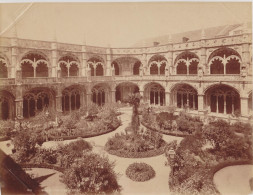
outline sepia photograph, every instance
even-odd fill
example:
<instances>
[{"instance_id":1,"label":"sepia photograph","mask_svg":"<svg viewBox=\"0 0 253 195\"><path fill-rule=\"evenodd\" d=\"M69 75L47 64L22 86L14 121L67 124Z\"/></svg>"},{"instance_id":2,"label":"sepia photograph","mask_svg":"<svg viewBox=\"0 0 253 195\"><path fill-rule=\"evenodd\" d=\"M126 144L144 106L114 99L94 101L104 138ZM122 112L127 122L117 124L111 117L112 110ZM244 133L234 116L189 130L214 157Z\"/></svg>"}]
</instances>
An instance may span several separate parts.
<instances>
[{"instance_id":1,"label":"sepia photograph","mask_svg":"<svg viewBox=\"0 0 253 195\"><path fill-rule=\"evenodd\" d=\"M144 195L253 195L253 146L252 131L253 123L252 100L252 2L202 1L123 1L49 1L45 2L13 1L0 1L0 195L32 194L39 195L79 195L83 194Z\"/></svg>"}]
</instances>

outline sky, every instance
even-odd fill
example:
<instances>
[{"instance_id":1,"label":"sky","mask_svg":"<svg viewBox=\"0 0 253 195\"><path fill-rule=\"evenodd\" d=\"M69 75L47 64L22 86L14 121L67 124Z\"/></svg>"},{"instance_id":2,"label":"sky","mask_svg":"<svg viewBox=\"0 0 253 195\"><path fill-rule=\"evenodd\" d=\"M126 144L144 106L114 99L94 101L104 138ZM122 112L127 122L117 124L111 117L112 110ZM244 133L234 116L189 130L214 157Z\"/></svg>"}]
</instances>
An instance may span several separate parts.
<instances>
[{"instance_id":1,"label":"sky","mask_svg":"<svg viewBox=\"0 0 253 195\"><path fill-rule=\"evenodd\" d=\"M86 41L86 45L120 47L130 47L141 40L147 38L183 32L216 26L248 22L252 20L252 7L251 2L186 2L159 2L154 3L150 2L138 3L134 2L130 3L123 2L119 3L88 3L81 2L77 3L34 3L26 10L30 3L0 3L0 35L6 37L11 36L11 32L15 27L19 38L41 40L49 41L55 38L59 42L82 44ZM14 22L16 24L11 26Z\"/></svg>"}]
</instances>

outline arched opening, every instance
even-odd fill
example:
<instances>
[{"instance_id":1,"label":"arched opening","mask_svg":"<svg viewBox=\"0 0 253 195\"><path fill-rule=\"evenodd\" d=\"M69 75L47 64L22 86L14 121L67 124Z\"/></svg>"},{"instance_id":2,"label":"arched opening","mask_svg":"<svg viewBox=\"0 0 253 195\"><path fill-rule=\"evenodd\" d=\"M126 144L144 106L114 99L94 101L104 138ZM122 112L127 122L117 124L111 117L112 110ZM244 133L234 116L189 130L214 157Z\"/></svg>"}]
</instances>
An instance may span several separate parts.
<instances>
[{"instance_id":1,"label":"arched opening","mask_svg":"<svg viewBox=\"0 0 253 195\"><path fill-rule=\"evenodd\" d=\"M239 59L233 58L229 60L228 61L226 65L226 74L240 74L240 64Z\"/></svg>"},{"instance_id":2,"label":"arched opening","mask_svg":"<svg viewBox=\"0 0 253 195\"><path fill-rule=\"evenodd\" d=\"M165 89L159 84L155 83L151 83L146 85L144 92L144 101L148 101L151 105L157 105L161 106L165 105Z\"/></svg>"},{"instance_id":3,"label":"arched opening","mask_svg":"<svg viewBox=\"0 0 253 195\"><path fill-rule=\"evenodd\" d=\"M213 74L224 74L224 66L221 60L217 59L215 59L211 64L210 69L210 73Z\"/></svg>"},{"instance_id":4,"label":"arched opening","mask_svg":"<svg viewBox=\"0 0 253 195\"><path fill-rule=\"evenodd\" d=\"M133 75L139 75L140 74L139 69L140 71L141 62L140 61L136 61L133 67Z\"/></svg>"},{"instance_id":5,"label":"arched opening","mask_svg":"<svg viewBox=\"0 0 253 195\"><path fill-rule=\"evenodd\" d=\"M8 74L7 65L6 61L4 60L5 59L0 57L0 78L8 78Z\"/></svg>"},{"instance_id":6,"label":"arched opening","mask_svg":"<svg viewBox=\"0 0 253 195\"><path fill-rule=\"evenodd\" d=\"M89 68L90 66L91 76L95 76L95 70L92 64L91 65L90 63Z\"/></svg>"},{"instance_id":7,"label":"arched opening","mask_svg":"<svg viewBox=\"0 0 253 195\"><path fill-rule=\"evenodd\" d=\"M220 48L211 53L210 57L209 55L208 63L210 67L210 73L213 74L240 74L240 60L241 58L238 52L230 48L227 48L223 47L221 48Z\"/></svg>"},{"instance_id":8,"label":"arched opening","mask_svg":"<svg viewBox=\"0 0 253 195\"><path fill-rule=\"evenodd\" d=\"M104 70L102 64L98 64L96 68L96 76L103 76L104 74Z\"/></svg>"},{"instance_id":9,"label":"arched opening","mask_svg":"<svg viewBox=\"0 0 253 195\"><path fill-rule=\"evenodd\" d=\"M67 54L69 55L66 55L60 58L58 63L60 64L61 71L61 75L62 77L77 76L79 75L79 65L78 67L79 62L78 58L75 56L71 54Z\"/></svg>"},{"instance_id":10,"label":"arched opening","mask_svg":"<svg viewBox=\"0 0 253 195\"><path fill-rule=\"evenodd\" d=\"M54 109L53 102L53 96L51 92L47 89L33 89L25 94L23 98L23 114L24 118L29 118L35 116L37 112L38 112L44 109L44 108L53 109Z\"/></svg>"},{"instance_id":11,"label":"arched opening","mask_svg":"<svg viewBox=\"0 0 253 195\"><path fill-rule=\"evenodd\" d=\"M165 57L161 55L155 55L151 57L148 64L149 64L150 68L150 75L165 75L165 69L167 61Z\"/></svg>"},{"instance_id":12,"label":"arched opening","mask_svg":"<svg viewBox=\"0 0 253 195\"><path fill-rule=\"evenodd\" d=\"M195 90L192 86L185 84L178 84L180 85L176 85L172 91L173 101L175 106L176 105L178 108L196 110L198 109L198 97L196 89Z\"/></svg>"},{"instance_id":13,"label":"arched opening","mask_svg":"<svg viewBox=\"0 0 253 195\"><path fill-rule=\"evenodd\" d=\"M166 64L164 63L162 63L160 67L160 75L165 75L165 70Z\"/></svg>"},{"instance_id":14,"label":"arched opening","mask_svg":"<svg viewBox=\"0 0 253 195\"><path fill-rule=\"evenodd\" d=\"M213 87L209 89L208 89L205 95L206 101L206 103L209 108L210 112L228 114L233 114L236 112L240 113L240 96L238 92L233 88L229 86L223 85L217 85Z\"/></svg>"},{"instance_id":15,"label":"arched opening","mask_svg":"<svg viewBox=\"0 0 253 195\"><path fill-rule=\"evenodd\" d=\"M63 112L67 112L77 110L80 108L81 104L81 98L80 91L77 87L73 86L71 87L69 87L63 90L62 95L62 108Z\"/></svg>"},{"instance_id":16,"label":"arched opening","mask_svg":"<svg viewBox=\"0 0 253 195\"><path fill-rule=\"evenodd\" d=\"M186 62L179 62L177 66L177 74L180 74L178 75L183 74L187 74L187 67L185 63Z\"/></svg>"},{"instance_id":17,"label":"arched opening","mask_svg":"<svg viewBox=\"0 0 253 195\"><path fill-rule=\"evenodd\" d=\"M189 66L189 74L197 74L198 62L196 61L192 61Z\"/></svg>"},{"instance_id":18,"label":"arched opening","mask_svg":"<svg viewBox=\"0 0 253 195\"><path fill-rule=\"evenodd\" d=\"M36 69L36 77L48 77L48 69L47 64L46 64L43 62L39 63L38 62Z\"/></svg>"},{"instance_id":19,"label":"arched opening","mask_svg":"<svg viewBox=\"0 0 253 195\"><path fill-rule=\"evenodd\" d=\"M109 87L103 84L99 84L95 86L92 89L92 102L100 106L102 106L106 103L108 102L109 91Z\"/></svg>"},{"instance_id":20,"label":"arched opening","mask_svg":"<svg viewBox=\"0 0 253 195\"><path fill-rule=\"evenodd\" d=\"M33 64L29 62L25 62L21 64L21 66L22 78L33 77L34 77L34 69L32 65Z\"/></svg>"},{"instance_id":21,"label":"arched opening","mask_svg":"<svg viewBox=\"0 0 253 195\"><path fill-rule=\"evenodd\" d=\"M4 120L13 119L15 115L15 106L14 99L15 99L13 95L6 91L0 91L0 120Z\"/></svg>"},{"instance_id":22,"label":"arched opening","mask_svg":"<svg viewBox=\"0 0 253 195\"><path fill-rule=\"evenodd\" d=\"M98 56L94 57L93 57L88 60L88 64L90 68L91 72L91 76L103 76L104 74L104 69L103 65L104 63L102 58Z\"/></svg>"},{"instance_id":23,"label":"arched opening","mask_svg":"<svg viewBox=\"0 0 253 195\"><path fill-rule=\"evenodd\" d=\"M21 68L22 76L23 78L30 77L48 77L48 62L43 54L37 53L28 53L22 58L21 63Z\"/></svg>"},{"instance_id":24,"label":"arched opening","mask_svg":"<svg viewBox=\"0 0 253 195\"><path fill-rule=\"evenodd\" d=\"M68 77L68 69L66 64L62 63L60 64L61 72L61 77Z\"/></svg>"},{"instance_id":25,"label":"arched opening","mask_svg":"<svg viewBox=\"0 0 253 195\"><path fill-rule=\"evenodd\" d=\"M78 76L79 69L77 64L73 63L73 65L72 63L69 69L69 76Z\"/></svg>"},{"instance_id":26,"label":"arched opening","mask_svg":"<svg viewBox=\"0 0 253 195\"><path fill-rule=\"evenodd\" d=\"M114 75L120 75L120 73L119 66L117 62L113 62L112 66L114 67Z\"/></svg>"},{"instance_id":27,"label":"arched opening","mask_svg":"<svg viewBox=\"0 0 253 195\"><path fill-rule=\"evenodd\" d=\"M152 65L151 63L150 70L150 75L158 75L158 68L157 64L153 63Z\"/></svg>"},{"instance_id":28,"label":"arched opening","mask_svg":"<svg viewBox=\"0 0 253 195\"><path fill-rule=\"evenodd\" d=\"M248 104L248 110L249 114L253 115L252 114L252 108L253 110L252 105L252 91L249 95Z\"/></svg>"},{"instance_id":29,"label":"arched opening","mask_svg":"<svg viewBox=\"0 0 253 195\"><path fill-rule=\"evenodd\" d=\"M122 83L117 86L116 89L115 97L116 101L117 103L117 101L126 102L126 99L127 101L129 95L132 94L137 93L139 92L139 88L138 85L132 83L128 83L128 82L126 83Z\"/></svg>"}]
</instances>

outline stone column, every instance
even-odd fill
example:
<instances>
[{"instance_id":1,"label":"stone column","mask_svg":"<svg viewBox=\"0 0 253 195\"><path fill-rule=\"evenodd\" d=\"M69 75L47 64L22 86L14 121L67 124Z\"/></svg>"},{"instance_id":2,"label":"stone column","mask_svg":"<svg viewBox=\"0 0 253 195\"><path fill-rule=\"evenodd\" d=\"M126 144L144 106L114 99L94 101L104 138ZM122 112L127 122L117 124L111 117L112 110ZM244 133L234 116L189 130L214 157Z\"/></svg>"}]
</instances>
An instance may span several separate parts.
<instances>
[{"instance_id":1,"label":"stone column","mask_svg":"<svg viewBox=\"0 0 253 195\"><path fill-rule=\"evenodd\" d=\"M86 46L83 45L82 48L82 59L81 68L81 72L80 76L87 76L86 70L87 66L87 57L86 50Z\"/></svg>"},{"instance_id":2,"label":"stone column","mask_svg":"<svg viewBox=\"0 0 253 195\"><path fill-rule=\"evenodd\" d=\"M245 97L241 96L240 99L241 112L241 116L243 117L247 117L248 115L248 97Z\"/></svg>"},{"instance_id":3,"label":"stone column","mask_svg":"<svg viewBox=\"0 0 253 195\"><path fill-rule=\"evenodd\" d=\"M204 111L204 95L202 94L198 94L198 112L201 113Z\"/></svg>"},{"instance_id":4,"label":"stone column","mask_svg":"<svg viewBox=\"0 0 253 195\"><path fill-rule=\"evenodd\" d=\"M226 107L226 95L223 96L224 104L224 114L227 114Z\"/></svg>"},{"instance_id":5,"label":"stone column","mask_svg":"<svg viewBox=\"0 0 253 195\"><path fill-rule=\"evenodd\" d=\"M87 104L86 102L87 106L92 104L92 102L91 98L92 94L91 93L87 93L86 91L86 98Z\"/></svg>"},{"instance_id":6,"label":"stone column","mask_svg":"<svg viewBox=\"0 0 253 195\"><path fill-rule=\"evenodd\" d=\"M58 68L57 61L57 44L56 42L52 42L51 44L52 54L52 58L51 71L49 71L49 77L57 77L57 72Z\"/></svg>"},{"instance_id":7,"label":"stone column","mask_svg":"<svg viewBox=\"0 0 253 195\"><path fill-rule=\"evenodd\" d=\"M143 53L142 56L141 62L143 66L143 73L144 75L148 75L147 59L147 57L146 53Z\"/></svg>"},{"instance_id":8,"label":"stone column","mask_svg":"<svg viewBox=\"0 0 253 195\"><path fill-rule=\"evenodd\" d=\"M8 78L15 78L16 74L15 73L16 69L19 67L17 57L17 38L12 38L11 41L11 47L12 45L11 52L11 64L9 64L8 71ZM21 70L21 67L20 68Z\"/></svg>"},{"instance_id":9,"label":"stone column","mask_svg":"<svg viewBox=\"0 0 253 195\"><path fill-rule=\"evenodd\" d=\"M216 113L219 113L219 105L218 100L219 102L218 94L216 97Z\"/></svg>"},{"instance_id":10,"label":"stone column","mask_svg":"<svg viewBox=\"0 0 253 195\"><path fill-rule=\"evenodd\" d=\"M168 59L167 67L166 67L168 70L167 74L165 75L168 76L173 74L173 56L171 51L169 51L167 55L167 61Z\"/></svg>"},{"instance_id":11,"label":"stone column","mask_svg":"<svg viewBox=\"0 0 253 195\"><path fill-rule=\"evenodd\" d=\"M114 103L116 102L116 90L112 90L111 93L111 102Z\"/></svg>"},{"instance_id":12,"label":"stone column","mask_svg":"<svg viewBox=\"0 0 253 195\"><path fill-rule=\"evenodd\" d=\"M201 33L201 49L200 49L201 51L200 62L198 66L202 68L202 72L202 73L201 72L201 71L198 71L199 74L202 74L203 74L204 71L204 75L206 73L210 70L209 69L207 66L206 51L206 37L204 29L203 29ZM201 76L202 76L202 75L198 75Z\"/></svg>"},{"instance_id":13,"label":"stone column","mask_svg":"<svg viewBox=\"0 0 253 195\"><path fill-rule=\"evenodd\" d=\"M111 71L112 73L111 68L111 50L112 49L108 48L106 50L106 74L104 75L108 76L112 76L112 74Z\"/></svg>"},{"instance_id":14,"label":"stone column","mask_svg":"<svg viewBox=\"0 0 253 195\"><path fill-rule=\"evenodd\" d=\"M170 92L165 92L165 97L166 101L165 99L165 105L168 106L170 105L170 94L171 96Z\"/></svg>"},{"instance_id":15,"label":"stone column","mask_svg":"<svg viewBox=\"0 0 253 195\"><path fill-rule=\"evenodd\" d=\"M16 116L21 117L23 117L23 95L22 88L21 84L18 84L16 87L15 96L16 94L15 105L15 110Z\"/></svg>"},{"instance_id":16,"label":"stone column","mask_svg":"<svg viewBox=\"0 0 253 195\"><path fill-rule=\"evenodd\" d=\"M62 95L61 94L57 94L56 97L56 111L61 113L62 111L63 113L62 104Z\"/></svg>"}]
</instances>

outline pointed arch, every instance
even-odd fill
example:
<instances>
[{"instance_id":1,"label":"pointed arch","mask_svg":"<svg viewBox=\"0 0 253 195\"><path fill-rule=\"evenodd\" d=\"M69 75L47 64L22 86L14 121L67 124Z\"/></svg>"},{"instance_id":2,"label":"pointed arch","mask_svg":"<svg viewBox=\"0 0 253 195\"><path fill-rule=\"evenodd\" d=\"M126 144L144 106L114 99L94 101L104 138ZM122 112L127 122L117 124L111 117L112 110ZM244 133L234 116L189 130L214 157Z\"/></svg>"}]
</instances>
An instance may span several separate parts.
<instances>
[{"instance_id":1,"label":"pointed arch","mask_svg":"<svg viewBox=\"0 0 253 195\"><path fill-rule=\"evenodd\" d=\"M187 74L187 67L185 62L179 62L176 68L177 72L177 74L182 75L183 74Z\"/></svg>"},{"instance_id":2,"label":"pointed arch","mask_svg":"<svg viewBox=\"0 0 253 195\"><path fill-rule=\"evenodd\" d=\"M1 56L0 57L0 78L8 78L8 74L7 63L5 59Z\"/></svg>"}]
</instances>

